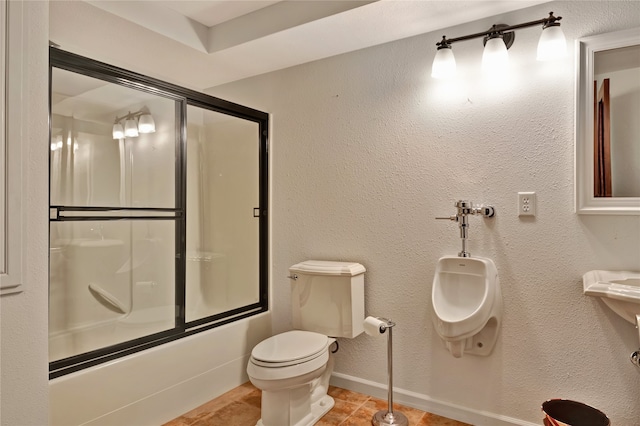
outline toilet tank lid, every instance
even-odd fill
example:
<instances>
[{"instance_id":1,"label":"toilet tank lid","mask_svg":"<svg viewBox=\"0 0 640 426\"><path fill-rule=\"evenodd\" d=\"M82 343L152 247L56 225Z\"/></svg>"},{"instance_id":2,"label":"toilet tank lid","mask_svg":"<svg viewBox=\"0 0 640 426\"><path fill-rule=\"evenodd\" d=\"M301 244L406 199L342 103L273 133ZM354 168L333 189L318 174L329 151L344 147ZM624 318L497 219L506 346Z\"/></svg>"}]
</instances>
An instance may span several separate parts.
<instances>
[{"instance_id":1,"label":"toilet tank lid","mask_svg":"<svg viewBox=\"0 0 640 426\"><path fill-rule=\"evenodd\" d=\"M366 271L365 267L359 263L353 262L323 261L315 260L308 260L294 265L289 268L290 273L297 273L313 275L324 275L347 276L354 276L362 274Z\"/></svg>"}]
</instances>

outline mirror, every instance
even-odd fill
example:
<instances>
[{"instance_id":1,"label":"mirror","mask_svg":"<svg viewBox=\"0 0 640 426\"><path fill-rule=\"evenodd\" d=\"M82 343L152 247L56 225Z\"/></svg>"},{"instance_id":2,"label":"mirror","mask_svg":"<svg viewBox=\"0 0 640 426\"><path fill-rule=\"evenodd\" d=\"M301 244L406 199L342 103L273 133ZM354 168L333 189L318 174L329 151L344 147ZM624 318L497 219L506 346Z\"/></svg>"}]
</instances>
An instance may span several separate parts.
<instances>
[{"instance_id":1,"label":"mirror","mask_svg":"<svg viewBox=\"0 0 640 426\"><path fill-rule=\"evenodd\" d=\"M627 30L588 37L578 40L576 46L579 57L577 66L575 165L576 179L576 211L580 214L631 214L640 215L640 119L640 32L640 28Z\"/></svg>"}]
</instances>

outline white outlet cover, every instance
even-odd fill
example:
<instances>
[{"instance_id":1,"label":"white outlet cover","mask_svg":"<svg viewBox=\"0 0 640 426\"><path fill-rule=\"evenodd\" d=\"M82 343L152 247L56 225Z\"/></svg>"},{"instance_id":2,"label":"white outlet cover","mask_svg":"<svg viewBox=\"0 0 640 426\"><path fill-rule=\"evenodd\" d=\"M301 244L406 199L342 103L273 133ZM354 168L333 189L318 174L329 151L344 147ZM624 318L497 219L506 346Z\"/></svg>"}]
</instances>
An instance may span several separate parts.
<instances>
[{"instance_id":1,"label":"white outlet cover","mask_svg":"<svg viewBox=\"0 0 640 426\"><path fill-rule=\"evenodd\" d=\"M536 212L536 192L518 192L518 202L517 206L518 212L518 216L535 216Z\"/></svg>"}]
</instances>

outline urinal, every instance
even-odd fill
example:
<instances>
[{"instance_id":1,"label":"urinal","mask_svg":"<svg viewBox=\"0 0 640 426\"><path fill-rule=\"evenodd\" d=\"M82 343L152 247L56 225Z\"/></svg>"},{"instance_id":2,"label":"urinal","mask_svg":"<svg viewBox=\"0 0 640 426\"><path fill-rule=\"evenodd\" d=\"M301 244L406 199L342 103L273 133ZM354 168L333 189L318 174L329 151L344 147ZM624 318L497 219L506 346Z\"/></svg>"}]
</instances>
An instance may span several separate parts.
<instances>
[{"instance_id":1,"label":"urinal","mask_svg":"<svg viewBox=\"0 0 640 426\"><path fill-rule=\"evenodd\" d=\"M497 270L492 260L479 257L466 257L446 256L439 259L433 283L432 294L432 319L436 331L454 357L460 357L465 353L487 356L491 353L497 339L502 313L502 299Z\"/></svg>"}]
</instances>

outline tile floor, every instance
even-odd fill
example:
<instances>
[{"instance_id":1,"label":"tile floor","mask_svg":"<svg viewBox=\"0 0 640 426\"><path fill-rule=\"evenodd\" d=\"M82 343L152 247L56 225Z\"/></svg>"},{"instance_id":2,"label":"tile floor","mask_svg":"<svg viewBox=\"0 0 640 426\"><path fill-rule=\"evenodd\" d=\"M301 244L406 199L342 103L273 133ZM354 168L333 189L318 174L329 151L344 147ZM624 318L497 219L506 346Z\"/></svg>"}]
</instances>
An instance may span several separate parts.
<instances>
[{"instance_id":1,"label":"tile floor","mask_svg":"<svg viewBox=\"0 0 640 426\"><path fill-rule=\"evenodd\" d=\"M195 409L165 424L164 426L254 426L260 417L261 393L251 383L248 382ZM371 425L371 419L376 412L387 408L387 401L375 398L362 394L331 386L328 393L335 399L335 406L315 426L364 426ZM471 426L464 423L439 416L412 408L394 404L394 409L403 413L409 419L409 426Z\"/></svg>"}]
</instances>

